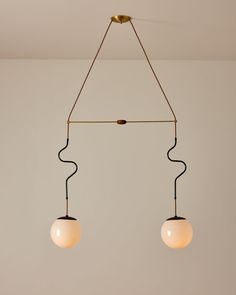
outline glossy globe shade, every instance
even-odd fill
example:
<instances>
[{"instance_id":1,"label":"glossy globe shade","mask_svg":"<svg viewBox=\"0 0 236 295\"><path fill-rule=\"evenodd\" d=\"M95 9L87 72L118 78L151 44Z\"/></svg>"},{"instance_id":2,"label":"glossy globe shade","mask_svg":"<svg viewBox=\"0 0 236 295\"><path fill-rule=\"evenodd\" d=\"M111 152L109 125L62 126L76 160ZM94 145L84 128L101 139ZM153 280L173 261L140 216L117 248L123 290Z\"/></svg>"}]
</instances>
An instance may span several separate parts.
<instances>
[{"instance_id":1,"label":"glossy globe shade","mask_svg":"<svg viewBox=\"0 0 236 295\"><path fill-rule=\"evenodd\" d=\"M193 235L193 231L191 223L184 218L180 217L174 217L167 219L163 224L161 230L161 236L163 241L168 247L173 248L184 248L188 246L192 240Z\"/></svg>"},{"instance_id":2,"label":"glossy globe shade","mask_svg":"<svg viewBox=\"0 0 236 295\"><path fill-rule=\"evenodd\" d=\"M61 217L59 218L52 224L50 232L52 240L58 247L65 248L71 248L78 244L81 238L81 227L79 221L74 218L66 216L65 217Z\"/></svg>"}]
</instances>

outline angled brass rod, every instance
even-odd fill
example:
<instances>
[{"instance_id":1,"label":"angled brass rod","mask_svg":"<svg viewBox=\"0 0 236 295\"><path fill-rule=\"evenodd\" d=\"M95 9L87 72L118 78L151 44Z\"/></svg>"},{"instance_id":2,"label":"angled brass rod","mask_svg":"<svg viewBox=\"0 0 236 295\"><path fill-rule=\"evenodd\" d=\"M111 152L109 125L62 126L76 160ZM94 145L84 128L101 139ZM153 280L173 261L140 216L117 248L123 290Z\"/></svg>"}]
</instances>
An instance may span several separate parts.
<instances>
[{"instance_id":1,"label":"angled brass rod","mask_svg":"<svg viewBox=\"0 0 236 295\"><path fill-rule=\"evenodd\" d=\"M145 49L137 32L135 28L133 22L132 24L131 18L129 21L134 32L141 47L145 57L155 78L156 81L159 86L160 89L165 99L166 103L167 103L172 114L174 118L175 128L175 138L177 135L177 119L174 111L166 94L158 77L155 71L147 54Z\"/></svg>"},{"instance_id":2,"label":"angled brass rod","mask_svg":"<svg viewBox=\"0 0 236 295\"><path fill-rule=\"evenodd\" d=\"M90 66L85 78L79 91L75 101L70 112L68 116L67 123L67 138L69 138L69 122L72 114L78 101L84 87L92 69L97 58L104 42L105 40L112 23L112 20L111 20L106 30L101 42L93 60Z\"/></svg>"}]
</instances>

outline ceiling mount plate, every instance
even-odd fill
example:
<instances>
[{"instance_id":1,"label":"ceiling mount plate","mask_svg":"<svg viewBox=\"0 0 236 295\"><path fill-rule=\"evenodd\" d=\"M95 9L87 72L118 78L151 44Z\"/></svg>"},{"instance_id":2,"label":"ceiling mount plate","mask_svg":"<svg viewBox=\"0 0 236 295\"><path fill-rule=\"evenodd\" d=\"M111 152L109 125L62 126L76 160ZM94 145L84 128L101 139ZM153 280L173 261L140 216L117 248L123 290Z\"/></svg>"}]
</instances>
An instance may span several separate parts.
<instances>
[{"instance_id":1,"label":"ceiling mount plate","mask_svg":"<svg viewBox=\"0 0 236 295\"><path fill-rule=\"evenodd\" d=\"M125 23L131 20L131 17L130 16L122 15L115 15L117 16L112 16L111 19L113 22L120 23L120 24Z\"/></svg>"}]
</instances>

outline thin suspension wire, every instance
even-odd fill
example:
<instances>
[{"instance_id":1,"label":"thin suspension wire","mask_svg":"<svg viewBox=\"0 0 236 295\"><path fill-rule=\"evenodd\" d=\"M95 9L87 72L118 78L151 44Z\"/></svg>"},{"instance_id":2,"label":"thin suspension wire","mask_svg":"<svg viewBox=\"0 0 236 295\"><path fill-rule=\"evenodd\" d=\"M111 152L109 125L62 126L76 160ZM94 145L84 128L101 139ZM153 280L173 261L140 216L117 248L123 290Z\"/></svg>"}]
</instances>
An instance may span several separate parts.
<instances>
[{"instance_id":1,"label":"thin suspension wire","mask_svg":"<svg viewBox=\"0 0 236 295\"><path fill-rule=\"evenodd\" d=\"M78 165L73 161L67 160L63 160L61 157L61 152L65 150L68 146L69 142L69 138L67 138L67 140L66 144L58 153L58 157L61 162L66 163L74 164L75 165L75 169L74 172L67 177L66 180L65 185L66 183L66 216L68 216L68 194L69 196L68 187L68 181L78 170Z\"/></svg>"},{"instance_id":2,"label":"thin suspension wire","mask_svg":"<svg viewBox=\"0 0 236 295\"><path fill-rule=\"evenodd\" d=\"M176 147L177 143L177 139L175 136L175 142L173 146L168 150L167 155L168 159L173 162L175 162L182 163L184 166L184 170L175 178L174 185L174 193L175 209L175 217L177 217L177 179L185 173L187 169L187 166L185 162L181 160L178 160L170 158L169 153Z\"/></svg>"},{"instance_id":3,"label":"thin suspension wire","mask_svg":"<svg viewBox=\"0 0 236 295\"><path fill-rule=\"evenodd\" d=\"M147 54L145 49L137 32L131 20L129 20L130 23L136 36L139 43L145 56L147 61L154 76L158 84L165 99L171 111L174 118L175 126L175 138L177 135L177 125L176 127L177 119L175 113L164 90L160 81L158 77L157 76L156 72L155 72L153 67Z\"/></svg>"},{"instance_id":4,"label":"thin suspension wire","mask_svg":"<svg viewBox=\"0 0 236 295\"><path fill-rule=\"evenodd\" d=\"M67 122L67 138L69 138L69 129L70 119L76 105L84 87L87 80L89 76L95 62L101 49L112 23L112 20L111 20L107 28L100 44L98 49L92 62L82 85L80 89L76 99L69 114Z\"/></svg>"}]
</instances>

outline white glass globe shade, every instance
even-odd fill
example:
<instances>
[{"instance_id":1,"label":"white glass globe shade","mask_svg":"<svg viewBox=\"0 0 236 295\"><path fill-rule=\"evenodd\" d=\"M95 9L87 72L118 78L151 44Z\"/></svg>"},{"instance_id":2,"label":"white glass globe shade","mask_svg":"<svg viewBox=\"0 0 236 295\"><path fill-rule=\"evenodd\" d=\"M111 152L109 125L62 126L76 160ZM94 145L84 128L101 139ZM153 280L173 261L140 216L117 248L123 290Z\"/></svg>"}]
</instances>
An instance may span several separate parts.
<instances>
[{"instance_id":1,"label":"white glass globe shade","mask_svg":"<svg viewBox=\"0 0 236 295\"><path fill-rule=\"evenodd\" d=\"M189 245L192 239L193 235L193 231L192 226L190 222L183 218L175 217L168 219L163 223L161 230L161 236L163 241L168 247L173 248L184 248Z\"/></svg>"},{"instance_id":2,"label":"white glass globe shade","mask_svg":"<svg viewBox=\"0 0 236 295\"><path fill-rule=\"evenodd\" d=\"M81 238L81 227L79 221L73 218L59 218L52 224L50 232L52 240L58 247L65 248L69 248L73 247L77 244L78 244Z\"/></svg>"}]
</instances>

